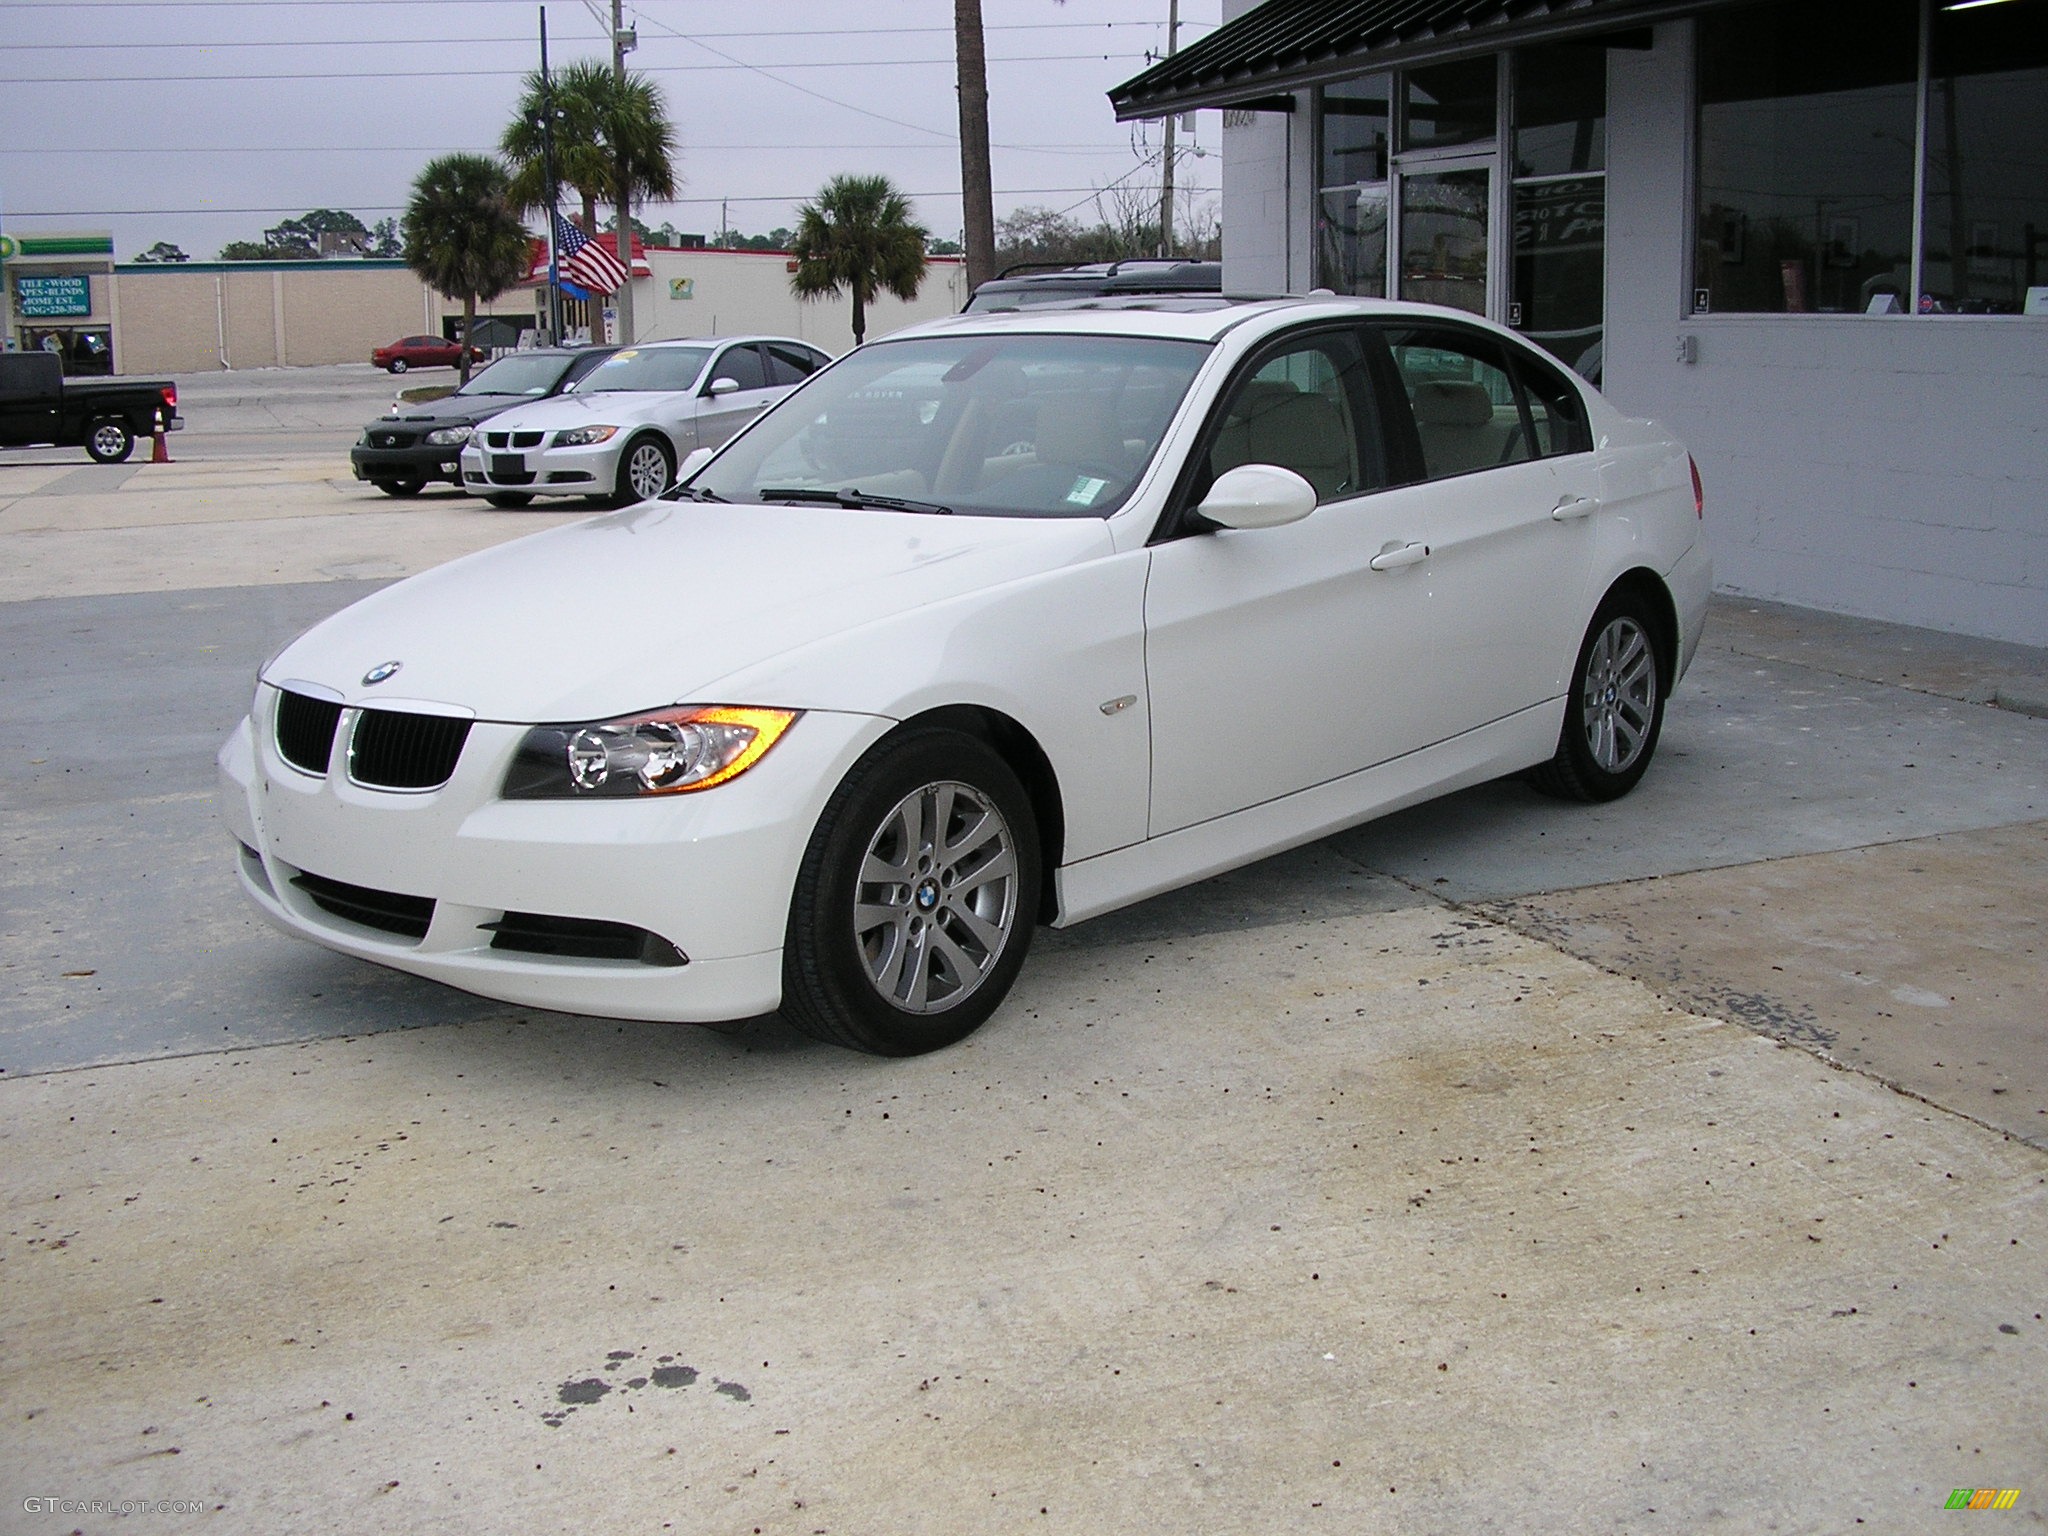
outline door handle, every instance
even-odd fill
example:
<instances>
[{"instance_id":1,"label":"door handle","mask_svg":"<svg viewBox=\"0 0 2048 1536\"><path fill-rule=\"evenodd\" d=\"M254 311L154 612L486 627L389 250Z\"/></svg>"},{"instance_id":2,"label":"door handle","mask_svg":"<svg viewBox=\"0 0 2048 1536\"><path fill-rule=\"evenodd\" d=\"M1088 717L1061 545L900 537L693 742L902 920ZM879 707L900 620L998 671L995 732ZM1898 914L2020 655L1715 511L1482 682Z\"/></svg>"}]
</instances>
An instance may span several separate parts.
<instances>
[{"instance_id":1,"label":"door handle","mask_svg":"<svg viewBox=\"0 0 2048 1536\"><path fill-rule=\"evenodd\" d=\"M1390 545L1369 561L1370 568L1375 571L1387 571L1415 564L1427 558L1430 553L1429 547L1422 543L1411 542L1398 545Z\"/></svg>"},{"instance_id":2,"label":"door handle","mask_svg":"<svg viewBox=\"0 0 2048 1536\"><path fill-rule=\"evenodd\" d=\"M1562 499L1550 514L1552 519L1561 522L1586 517L1598 509L1599 503L1597 499L1581 496L1573 496Z\"/></svg>"}]
</instances>

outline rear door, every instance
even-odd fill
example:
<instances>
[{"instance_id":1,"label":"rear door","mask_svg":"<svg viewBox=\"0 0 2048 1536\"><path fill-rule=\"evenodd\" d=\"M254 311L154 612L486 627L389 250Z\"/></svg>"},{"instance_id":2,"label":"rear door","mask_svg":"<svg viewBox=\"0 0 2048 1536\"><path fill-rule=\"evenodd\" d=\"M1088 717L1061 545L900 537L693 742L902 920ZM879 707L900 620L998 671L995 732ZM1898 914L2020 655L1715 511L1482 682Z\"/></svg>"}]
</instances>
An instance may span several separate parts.
<instances>
[{"instance_id":1,"label":"rear door","mask_svg":"<svg viewBox=\"0 0 2048 1536\"><path fill-rule=\"evenodd\" d=\"M1488 332L1450 322L1375 322L1368 333L1384 350L1399 388L1388 389L1395 460L1428 484L1432 533L1431 571L1438 609L1436 649L1428 665L1439 678L1440 736L1468 730L1554 698L1564 687L1579 644L1597 491L1590 454L1545 454L1575 441L1579 423L1547 417L1537 420L1505 343Z\"/></svg>"}]
</instances>

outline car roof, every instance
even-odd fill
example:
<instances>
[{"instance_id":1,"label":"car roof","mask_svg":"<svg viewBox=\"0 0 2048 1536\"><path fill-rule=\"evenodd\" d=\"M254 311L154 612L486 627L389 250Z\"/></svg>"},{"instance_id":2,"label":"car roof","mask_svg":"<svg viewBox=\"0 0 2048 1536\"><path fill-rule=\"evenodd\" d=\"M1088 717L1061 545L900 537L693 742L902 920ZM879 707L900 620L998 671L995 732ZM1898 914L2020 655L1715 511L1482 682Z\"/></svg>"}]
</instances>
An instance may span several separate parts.
<instances>
[{"instance_id":1,"label":"car roof","mask_svg":"<svg viewBox=\"0 0 2048 1536\"><path fill-rule=\"evenodd\" d=\"M755 334L750 333L670 338L633 343L630 348L623 345L611 346L612 351L689 347L715 347L736 343L777 342L796 344L815 350L824 350L798 338L783 335Z\"/></svg>"},{"instance_id":2,"label":"car roof","mask_svg":"<svg viewBox=\"0 0 2048 1536\"><path fill-rule=\"evenodd\" d=\"M1015 310L965 312L896 331L869 345L884 345L904 339L947 335L1084 334L1181 339L1212 343L1245 325L1255 324L1261 333L1292 321L1370 317L1466 323L1494 332L1502 329L1469 312L1418 303L1328 295L1255 296L1164 295L1095 298L1062 305L1041 305Z\"/></svg>"}]
</instances>

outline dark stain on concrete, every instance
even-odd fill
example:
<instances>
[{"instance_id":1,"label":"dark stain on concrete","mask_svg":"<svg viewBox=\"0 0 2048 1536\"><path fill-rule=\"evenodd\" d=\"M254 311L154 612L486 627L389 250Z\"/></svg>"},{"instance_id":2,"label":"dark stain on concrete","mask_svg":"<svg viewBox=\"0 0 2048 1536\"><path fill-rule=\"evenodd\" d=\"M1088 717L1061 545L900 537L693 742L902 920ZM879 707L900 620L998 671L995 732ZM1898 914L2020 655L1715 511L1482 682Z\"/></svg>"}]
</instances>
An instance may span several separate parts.
<instances>
[{"instance_id":1,"label":"dark stain on concrete","mask_svg":"<svg viewBox=\"0 0 2048 1536\"><path fill-rule=\"evenodd\" d=\"M679 1362L675 1354L660 1354L651 1368L645 1365L643 1351L616 1350L607 1352L596 1374L563 1381L555 1392L559 1406L541 1411L540 1418L547 1427L559 1427L574 1413L616 1393L628 1397L650 1387L673 1391L696 1385L702 1375L698 1368ZM739 1402L751 1402L753 1393L741 1383L714 1378L714 1394Z\"/></svg>"}]
</instances>

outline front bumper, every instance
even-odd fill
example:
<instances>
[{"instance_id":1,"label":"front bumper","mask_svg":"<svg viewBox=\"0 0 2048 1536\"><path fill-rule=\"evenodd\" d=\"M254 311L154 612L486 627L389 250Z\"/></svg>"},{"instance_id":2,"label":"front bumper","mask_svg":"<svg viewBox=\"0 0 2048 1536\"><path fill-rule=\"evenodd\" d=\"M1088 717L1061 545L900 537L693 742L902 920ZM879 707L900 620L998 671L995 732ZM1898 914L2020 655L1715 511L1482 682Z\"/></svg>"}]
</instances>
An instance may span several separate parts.
<instances>
[{"instance_id":1,"label":"front bumper","mask_svg":"<svg viewBox=\"0 0 2048 1536\"><path fill-rule=\"evenodd\" d=\"M350 460L354 479L367 482L405 481L444 482L461 485L460 457L463 451L461 444L441 446L415 445L391 450L360 445L351 448Z\"/></svg>"},{"instance_id":2,"label":"front bumper","mask_svg":"<svg viewBox=\"0 0 2048 1536\"><path fill-rule=\"evenodd\" d=\"M551 447L526 449L464 447L460 461L461 485L474 496L508 492L539 496L612 496L617 485L619 456L630 434L621 432L603 444L566 448Z\"/></svg>"},{"instance_id":3,"label":"front bumper","mask_svg":"<svg viewBox=\"0 0 2048 1536\"><path fill-rule=\"evenodd\" d=\"M318 778L287 765L277 754L271 722L276 692L263 686L254 711L231 735L218 756L217 805L240 849L239 874L244 896L274 925L326 947L515 1004L598 1016L683 1022L718 1022L769 1013L780 1003L781 951L796 871L825 800L852 764L891 724L875 716L808 712L761 762L741 777L704 793L626 801L504 801L496 793L525 726L475 723L449 783L425 794L368 790L349 781L337 746L334 772ZM516 952L503 946L502 924L531 913L550 919L627 925L667 941L685 958L682 964ZM295 881L302 875L430 902L422 936L401 936L336 914ZM347 711L337 741L354 726Z\"/></svg>"}]
</instances>

